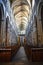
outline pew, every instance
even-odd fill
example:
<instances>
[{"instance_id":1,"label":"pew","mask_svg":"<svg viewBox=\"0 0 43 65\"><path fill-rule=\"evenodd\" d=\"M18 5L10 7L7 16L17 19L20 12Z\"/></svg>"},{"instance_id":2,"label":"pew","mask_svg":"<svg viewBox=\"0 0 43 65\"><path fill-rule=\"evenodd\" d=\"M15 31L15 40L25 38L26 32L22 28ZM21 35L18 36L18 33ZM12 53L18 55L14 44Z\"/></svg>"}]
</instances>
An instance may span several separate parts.
<instances>
[{"instance_id":1,"label":"pew","mask_svg":"<svg viewBox=\"0 0 43 65\"><path fill-rule=\"evenodd\" d=\"M4 49L0 49L0 62L3 62L6 61L4 62L9 61L11 60L11 49L7 49L3 48Z\"/></svg>"},{"instance_id":2,"label":"pew","mask_svg":"<svg viewBox=\"0 0 43 65\"><path fill-rule=\"evenodd\" d=\"M42 62L43 60L43 48L32 48L32 61L38 61Z\"/></svg>"},{"instance_id":3,"label":"pew","mask_svg":"<svg viewBox=\"0 0 43 65\"><path fill-rule=\"evenodd\" d=\"M12 58L12 56L16 54L20 46L17 44L13 46L9 46L2 48L0 48L0 62L10 62Z\"/></svg>"},{"instance_id":4,"label":"pew","mask_svg":"<svg viewBox=\"0 0 43 65\"><path fill-rule=\"evenodd\" d=\"M32 57L31 48L30 46L26 44L24 47L25 51L26 54L29 61L31 61Z\"/></svg>"},{"instance_id":5,"label":"pew","mask_svg":"<svg viewBox=\"0 0 43 65\"><path fill-rule=\"evenodd\" d=\"M12 56L14 56L16 54L20 47L21 46L17 44L13 46L11 46L12 51L11 52Z\"/></svg>"},{"instance_id":6,"label":"pew","mask_svg":"<svg viewBox=\"0 0 43 65\"><path fill-rule=\"evenodd\" d=\"M43 48L39 47L41 48L36 47L28 46L30 45L26 45L24 46L27 57L29 60L29 61L38 62L42 62L43 60Z\"/></svg>"}]
</instances>

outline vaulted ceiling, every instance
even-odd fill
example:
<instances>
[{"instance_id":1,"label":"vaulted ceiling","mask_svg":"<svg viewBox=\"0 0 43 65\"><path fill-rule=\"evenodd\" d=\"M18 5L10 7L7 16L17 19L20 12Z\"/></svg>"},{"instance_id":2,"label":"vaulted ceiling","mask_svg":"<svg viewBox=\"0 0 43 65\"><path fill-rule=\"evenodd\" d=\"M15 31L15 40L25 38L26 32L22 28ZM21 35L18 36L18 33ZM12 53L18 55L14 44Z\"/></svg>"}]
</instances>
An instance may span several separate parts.
<instances>
[{"instance_id":1,"label":"vaulted ceiling","mask_svg":"<svg viewBox=\"0 0 43 65\"><path fill-rule=\"evenodd\" d=\"M21 32L24 31L25 31L29 21L31 13L31 8L32 0L10 0L11 4L11 6L13 13L14 17L17 27Z\"/></svg>"}]
</instances>

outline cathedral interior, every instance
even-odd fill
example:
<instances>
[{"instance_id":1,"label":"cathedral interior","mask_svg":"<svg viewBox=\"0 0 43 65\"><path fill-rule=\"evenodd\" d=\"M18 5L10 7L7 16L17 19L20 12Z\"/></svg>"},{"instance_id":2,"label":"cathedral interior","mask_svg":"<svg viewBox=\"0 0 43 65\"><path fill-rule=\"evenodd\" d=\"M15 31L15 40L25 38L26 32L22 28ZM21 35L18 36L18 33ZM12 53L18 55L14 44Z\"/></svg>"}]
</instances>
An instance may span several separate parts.
<instances>
[{"instance_id":1,"label":"cathedral interior","mask_svg":"<svg viewBox=\"0 0 43 65\"><path fill-rule=\"evenodd\" d=\"M5 62L9 63L7 62L13 63L15 63L11 65L15 65L29 65L29 62L43 62L43 0L0 0L0 62L3 63L1 62ZM12 64L8 64L10 65Z\"/></svg>"}]
</instances>

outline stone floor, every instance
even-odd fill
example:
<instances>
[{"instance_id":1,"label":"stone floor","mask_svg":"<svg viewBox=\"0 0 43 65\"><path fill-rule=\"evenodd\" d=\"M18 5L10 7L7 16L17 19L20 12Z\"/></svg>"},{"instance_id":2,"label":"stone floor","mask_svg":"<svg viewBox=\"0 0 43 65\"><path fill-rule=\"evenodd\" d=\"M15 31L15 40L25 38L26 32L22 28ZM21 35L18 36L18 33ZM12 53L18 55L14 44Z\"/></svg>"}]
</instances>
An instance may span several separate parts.
<instances>
[{"instance_id":1,"label":"stone floor","mask_svg":"<svg viewBox=\"0 0 43 65\"><path fill-rule=\"evenodd\" d=\"M14 57L13 55L12 61L21 61L19 60L24 61L28 61L27 57L25 53L24 47L21 46L16 55Z\"/></svg>"},{"instance_id":2,"label":"stone floor","mask_svg":"<svg viewBox=\"0 0 43 65\"><path fill-rule=\"evenodd\" d=\"M18 62L14 62L10 63L12 62L6 63L0 63L0 65L43 65L43 62L27 62L29 63L20 61Z\"/></svg>"}]
</instances>

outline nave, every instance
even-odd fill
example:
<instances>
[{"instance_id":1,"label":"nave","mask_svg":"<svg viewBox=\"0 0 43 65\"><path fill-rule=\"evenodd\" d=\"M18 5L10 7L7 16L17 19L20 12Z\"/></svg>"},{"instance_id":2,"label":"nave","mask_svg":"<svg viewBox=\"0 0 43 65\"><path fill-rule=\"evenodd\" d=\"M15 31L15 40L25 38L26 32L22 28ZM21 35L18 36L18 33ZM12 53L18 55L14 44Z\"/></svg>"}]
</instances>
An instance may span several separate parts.
<instances>
[{"instance_id":1,"label":"nave","mask_svg":"<svg viewBox=\"0 0 43 65\"><path fill-rule=\"evenodd\" d=\"M1 62L5 63L5 62L13 64L12 63L14 63L15 65L19 64L18 65L20 64L23 65L24 64L29 65L29 62L43 62L43 0L0 0L0 63L3 63Z\"/></svg>"}]
</instances>

